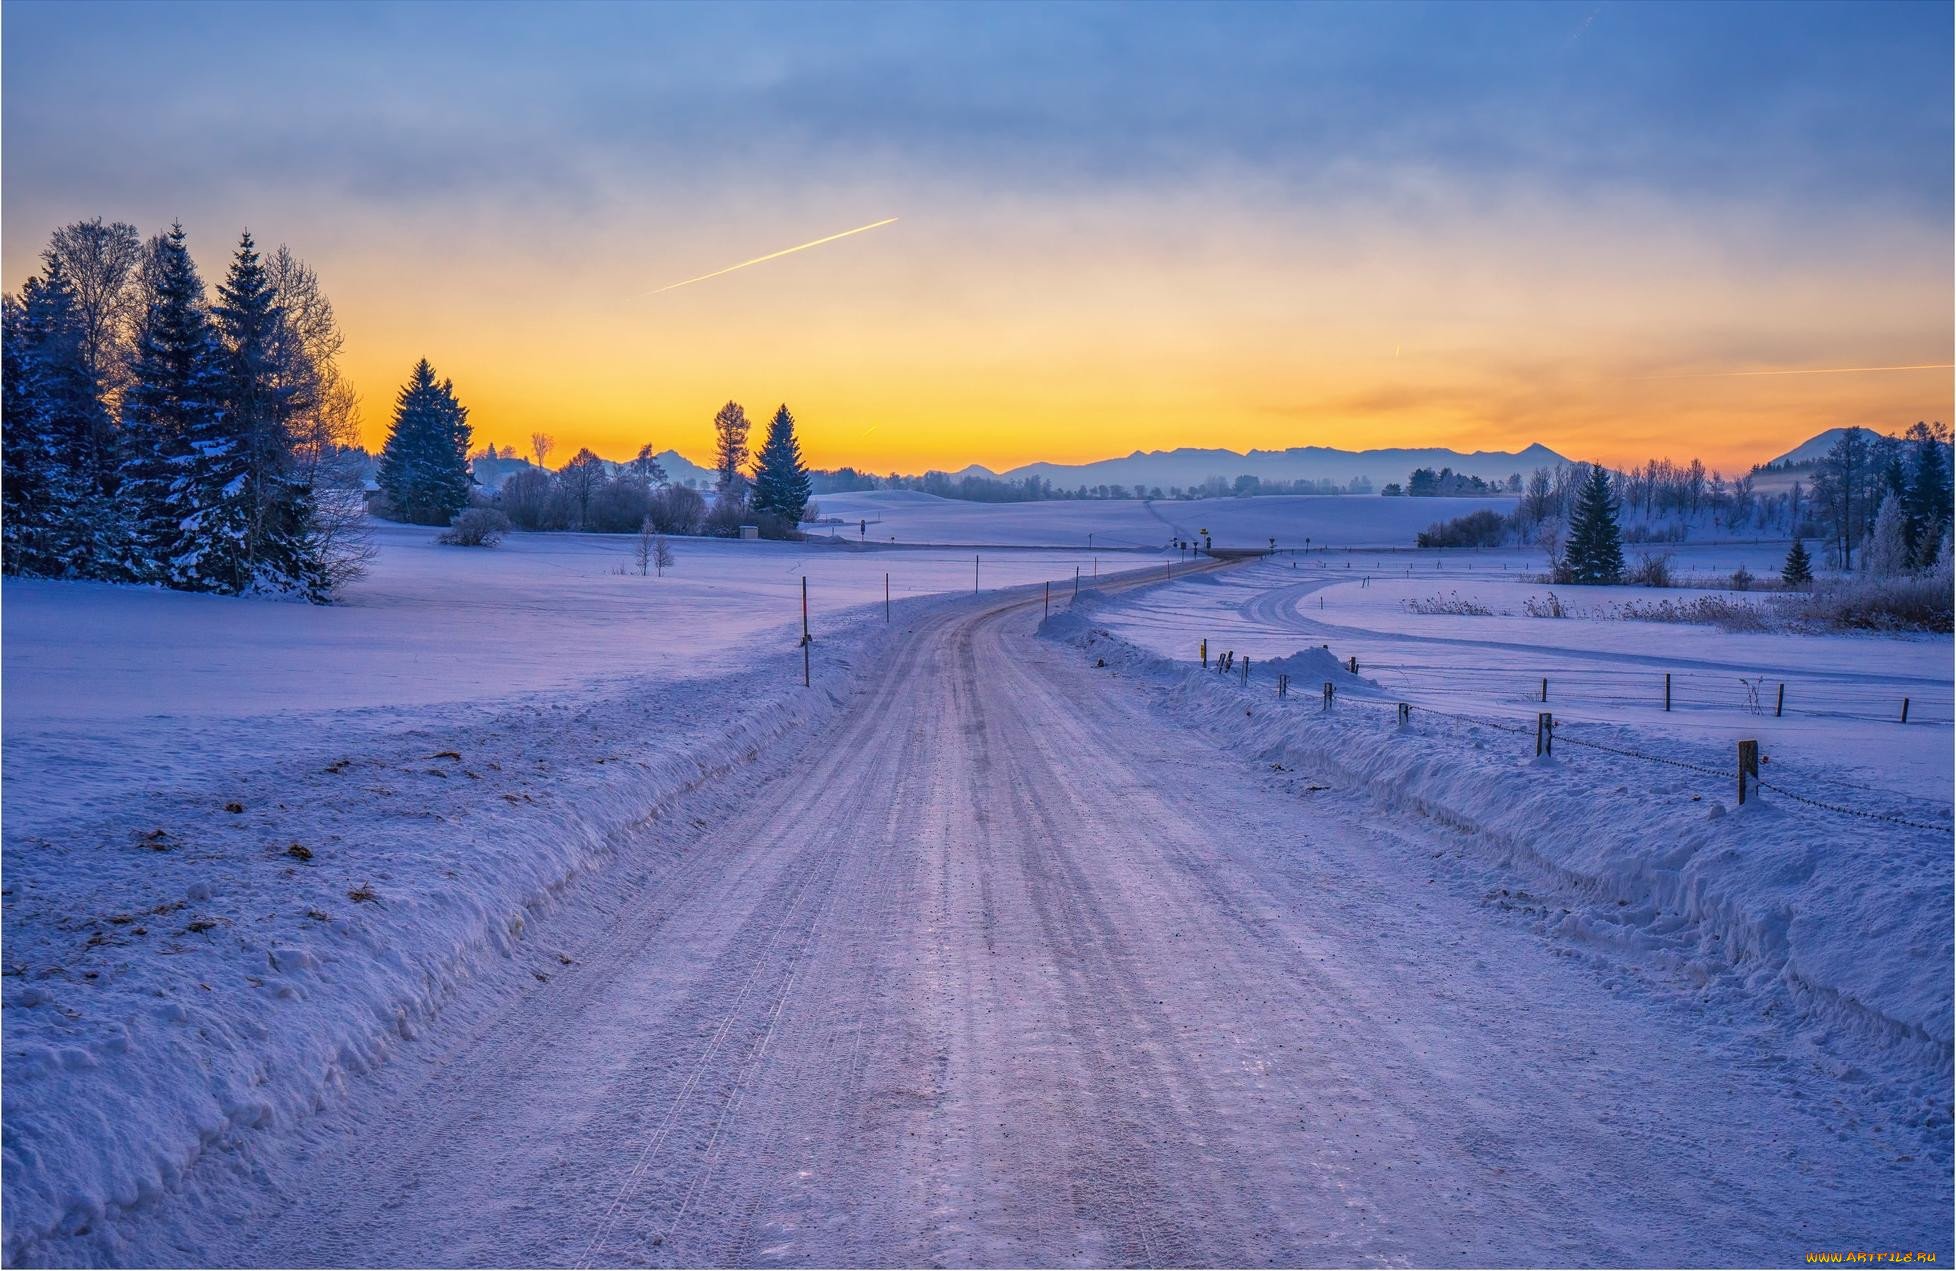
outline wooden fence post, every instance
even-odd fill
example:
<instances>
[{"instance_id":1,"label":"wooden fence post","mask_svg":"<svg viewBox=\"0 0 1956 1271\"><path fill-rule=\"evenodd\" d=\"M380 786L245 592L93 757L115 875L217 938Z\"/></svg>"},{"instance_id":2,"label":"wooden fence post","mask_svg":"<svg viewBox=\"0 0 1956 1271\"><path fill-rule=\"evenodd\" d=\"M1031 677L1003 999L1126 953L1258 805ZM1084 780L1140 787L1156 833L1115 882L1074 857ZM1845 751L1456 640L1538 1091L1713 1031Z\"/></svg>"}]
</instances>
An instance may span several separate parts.
<instances>
[{"instance_id":1,"label":"wooden fence post","mask_svg":"<svg viewBox=\"0 0 1956 1271\"><path fill-rule=\"evenodd\" d=\"M1358 661L1355 656L1351 656L1348 660L1348 664L1347 669L1350 674L1356 675L1358 671Z\"/></svg>"},{"instance_id":2,"label":"wooden fence post","mask_svg":"<svg viewBox=\"0 0 1956 1271\"><path fill-rule=\"evenodd\" d=\"M1397 706L1397 719L1399 726L1404 727L1410 724L1410 704L1401 701Z\"/></svg>"},{"instance_id":3,"label":"wooden fence post","mask_svg":"<svg viewBox=\"0 0 1956 1271\"><path fill-rule=\"evenodd\" d=\"M1775 710L1775 718L1783 716L1783 711L1785 692L1785 686L1783 682L1778 685Z\"/></svg>"},{"instance_id":4,"label":"wooden fence post","mask_svg":"<svg viewBox=\"0 0 1956 1271\"><path fill-rule=\"evenodd\" d=\"M1331 709L1335 693L1335 687L1332 681L1327 680L1323 683L1322 696L1322 710L1327 712Z\"/></svg>"},{"instance_id":5,"label":"wooden fence post","mask_svg":"<svg viewBox=\"0 0 1956 1271\"><path fill-rule=\"evenodd\" d=\"M1910 703L1910 699L1905 696L1902 700L1901 716L1900 721L1903 725L1907 723Z\"/></svg>"},{"instance_id":6,"label":"wooden fence post","mask_svg":"<svg viewBox=\"0 0 1956 1271\"><path fill-rule=\"evenodd\" d=\"M1536 739L1536 755L1541 756L1552 756L1552 744L1553 722L1552 713L1542 711L1538 716Z\"/></svg>"},{"instance_id":7,"label":"wooden fence post","mask_svg":"<svg viewBox=\"0 0 1956 1271\"><path fill-rule=\"evenodd\" d=\"M1540 700L1545 703L1548 699L1548 681L1545 676L1541 682L1541 693Z\"/></svg>"},{"instance_id":8,"label":"wooden fence post","mask_svg":"<svg viewBox=\"0 0 1956 1271\"><path fill-rule=\"evenodd\" d=\"M1664 711L1669 712L1672 708L1672 674L1667 672L1665 676L1664 691Z\"/></svg>"},{"instance_id":9,"label":"wooden fence post","mask_svg":"<svg viewBox=\"0 0 1956 1271\"><path fill-rule=\"evenodd\" d=\"M1207 639L1203 638L1200 644L1200 655L1202 668L1206 670L1208 666L1208 658Z\"/></svg>"},{"instance_id":10,"label":"wooden fence post","mask_svg":"<svg viewBox=\"0 0 1956 1271\"><path fill-rule=\"evenodd\" d=\"M1746 801L1748 793L1748 776L1756 784L1759 776L1759 759L1758 744L1756 740L1739 740L1737 744L1738 763L1737 784L1738 803L1742 806Z\"/></svg>"}]
</instances>

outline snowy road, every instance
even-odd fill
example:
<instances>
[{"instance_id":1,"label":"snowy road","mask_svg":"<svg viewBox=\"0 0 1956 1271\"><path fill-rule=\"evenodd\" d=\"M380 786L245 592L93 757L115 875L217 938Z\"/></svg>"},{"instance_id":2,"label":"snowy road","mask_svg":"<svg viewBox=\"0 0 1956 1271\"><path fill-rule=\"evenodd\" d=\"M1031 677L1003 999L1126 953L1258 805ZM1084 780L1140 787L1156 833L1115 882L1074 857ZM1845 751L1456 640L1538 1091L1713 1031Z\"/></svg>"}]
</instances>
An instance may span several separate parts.
<instances>
[{"instance_id":1,"label":"snowy road","mask_svg":"<svg viewBox=\"0 0 1956 1271\"><path fill-rule=\"evenodd\" d=\"M435 1033L314 1121L295 1157L243 1190L234 1182L205 1192L212 1214L179 1213L149 1253L248 1264L816 1265L1785 1263L1811 1248L1948 1248L1947 1170L1884 1147L1797 1054L1777 1054L1557 945L1505 911L1424 822L1381 815L1359 797L1216 750L1151 712L1147 691L1031 635L1037 602L942 613L903 643L857 706L827 730L728 778L752 785L729 820L647 830L687 838L670 863L567 906L530 937L563 947L568 964L519 994L460 1003Z\"/></svg>"}]
</instances>

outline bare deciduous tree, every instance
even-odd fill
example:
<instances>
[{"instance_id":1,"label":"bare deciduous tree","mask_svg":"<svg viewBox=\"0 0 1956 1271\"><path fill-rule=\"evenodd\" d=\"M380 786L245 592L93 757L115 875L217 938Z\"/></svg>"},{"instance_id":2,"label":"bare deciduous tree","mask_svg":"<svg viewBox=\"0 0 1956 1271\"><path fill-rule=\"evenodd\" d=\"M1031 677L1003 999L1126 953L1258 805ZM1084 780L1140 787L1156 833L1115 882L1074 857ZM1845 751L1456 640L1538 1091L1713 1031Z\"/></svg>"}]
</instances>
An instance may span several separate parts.
<instances>
[{"instance_id":1,"label":"bare deciduous tree","mask_svg":"<svg viewBox=\"0 0 1956 1271\"><path fill-rule=\"evenodd\" d=\"M146 251L136 227L122 222L106 223L99 217L55 229L42 258L52 267L59 265L74 292L83 330L84 358L98 385L113 406L128 374L128 350L142 314L143 294L137 283Z\"/></svg>"},{"instance_id":2,"label":"bare deciduous tree","mask_svg":"<svg viewBox=\"0 0 1956 1271\"><path fill-rule=\"evenodd\" d=\"M536 466L541 469L546 467L548 457L555 447L555 439L551 434L536 432L531 435L530 442L531 454Z\"/></svg>"}]
</instances>

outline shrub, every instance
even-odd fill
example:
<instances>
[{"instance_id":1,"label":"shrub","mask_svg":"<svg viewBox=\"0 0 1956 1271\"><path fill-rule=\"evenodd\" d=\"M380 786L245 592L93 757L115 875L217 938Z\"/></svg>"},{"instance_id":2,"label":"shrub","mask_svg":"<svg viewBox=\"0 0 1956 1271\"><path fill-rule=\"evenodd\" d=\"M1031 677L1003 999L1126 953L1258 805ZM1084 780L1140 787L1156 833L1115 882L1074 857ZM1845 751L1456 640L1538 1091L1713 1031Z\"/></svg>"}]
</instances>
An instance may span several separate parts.
<instances>
[{"instance_id":1,"label":"shrub","mask_svg":"<svg viewBox=\"0 0 1956 1271\"><path fill-rule=\"evenodd\" d=\"M747 523L756 525L762 538L774 540L799 540L802 536L796 523L788 518L772 512L759 512L753 514Z\"/></svg>"},{"instance_id":2,"label":"shrub","mask_svg":"<svg viewBox=\"0 0 1956 1271\"><path fill-rule=\"evenodd\" d=\"M697 491L681 486L669 485L651 494L646 514L656 532L668 534L691 535L699 533L706 514L705 500Z\"/></svg>"},{"instance_id":3,"label":"shrub","mask_svg":"<svg viewBox=\"0 0 1956 1271\"><path fill-rule=\"evenodd\" d=\"M1920 574L1884 578L1862 577L1819 583L1811 593L1782 602L1797 617L1841 627L1874 630L1952 632L1951 574L1946 563L1942 567Z\"/></svg>"},{"instance_id":4,"label":"shrub","mask_svg":"<svg viewBox=\"0 0 1956 1271\"><path fill-rule=\"evenodd\" d=\"M1670 569L1673 555L1667 552L1658 553L1646 552L1641 555L1638 564L1625 581L1648 587L1669 587L1673 585Z\"/></svg>"},{"instance_id":5,"label":"shrub","mask_svg":"<svg viewBox=\"0 0 1956 1271\"><path fill-rule=\"evenodd\" d=\"M1493 616L1493 610L1473 599L1461 597L1457 591L1424 599L1409 599L1402 602L1405 609L1411 613L1425 615Z\"/></svg>"},{"instance_id":6,"label":"shrub","mask_svg":"<svg viewBox=\"0 0 1956 1271\"><path fill-rule=\"evenodd\" d=\"M632 533L637 531L648 515L652 499L650 484L643 476L627 473L604 482L590 497L586 528L601 533Z\"/></svg>"},{"instance_id":7,"label":"shrub","mask_svg":"<svg viewBox=\"0 0 1956 1271\"><path fill-rule=\"evenodd\" d=\"M1524 611L1529 617L1563 619L1569 617L1568 610L1554 592L1549 591L1544 599L1531 595L1524 600Z\"/></svg>"},{"instance_id":8,"label":"shrub","mask_svg":"<svg viewBox=\"0 0 1956 1271\"><path fill-rule=\"evenodd\" d=\"M562 503L555 497L557 482L551 474L540 468L526 468L508 476L499 493L500 506L514 526L523 530L536 531L563 528L568 523L561 520Z\"/></svg>"},{"instance_id":9,"label":"shrub","mask_svg":"<svg viewBox=\"0 0 1956 1271\"><path fill-rule=\"evenodd\" d=\"M701 526L705 534L722 537L738 537L740 526L745 523L756 523L750 518L748 510L741 504L728 499L720 499L705 516Z\"/></svg>"},{"instance_id":10,"label":"shrub","mask_svg":"<svg viewBox=\"0 0 1956 1271\"><path fill-rule=\"evenodd\" d=\"M1506 528L1506 519L1491 509L1479 509L1474 512L1443 522L1437 522L1418 534L1416 542L1422 548L1467 547L1493 547L1501 544Z\"/></svg>"},{"instance_id":11,"label":"shrub","mask_svg":"<svg viewBox=\"0 0 1956 1271\"><path fill-rule=\"evenodd\" d=\"M465 510L455 517L450 528L439 536L437 541L449 545L490 547L495 545L510 527L510 520L500 510L484 507L473 507Z\"/></svg>"},{"instance_id":12,"label":"shrub","mask_svg":"<svg viewBox=\"0 0 1956 1271\"><path fill-rule=\"evenodd\" d=\"M1630 601L1616 608L1617 617L1632 621L1708 624L1730 631L1762 631L1770 628L1769 613L1758 604L1735 600L1719 594L1704 594L1685 600Z\"/></svg>"}]
</instances>

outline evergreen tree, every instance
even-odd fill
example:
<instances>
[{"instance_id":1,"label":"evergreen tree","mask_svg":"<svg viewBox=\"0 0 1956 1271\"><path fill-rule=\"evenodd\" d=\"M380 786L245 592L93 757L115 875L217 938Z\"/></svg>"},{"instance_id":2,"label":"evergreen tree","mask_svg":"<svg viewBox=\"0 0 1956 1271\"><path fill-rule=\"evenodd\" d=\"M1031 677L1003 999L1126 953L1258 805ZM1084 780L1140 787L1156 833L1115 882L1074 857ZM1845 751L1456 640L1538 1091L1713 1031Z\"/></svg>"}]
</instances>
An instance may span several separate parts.
<instances>
[{"instance_id":1,"label":"evergreen tree","mask_svg":"<svg viewBox=\"0 0 1956 1271\"><path fill-rule=\"evenodd\" d=\"M108 506L97 485L107 424L95 375L90 369L82 315L60 260L50 260L44 277L32 278L24 285L17 333L23 442L12 449L8 480L20 477L22 488L10 501L10 514L19 519L18 560L9 568L45 575L88 575L99 571L98 536L110 530Z\"/></svg>"},{"instance_id":2,"label":"evergreen tree","mask_svg":"<svg viewBox=\"0 0 1956 1271\"><path fill-rule=\"evenodd\" d=\"M1813 577L1810 557L1801 539L1795 539L1785 559L1781 573L1782 582L1789 588L1803 588L1813 582Z\"/></svg>"},{"instance_id":3,"label":"evergreen tree","mask_svg":"<svg viewBox=\"0 0 1956 1271\"><path fill-rule=\"evenodd\" d=\"M768 434L755 463L753 505L756 511L778 517L791 532L800 522L810 495L810 482L795 434L795 421L784 403L770 421Z\"/></svg>"},{"instance_id":4,"label":"evergreen tree","mask_svg":"<svg viewBox=\"0 0 1956 1271\"><path fill-rule=\"evenodd\" d=\"M1576 583L1606 585L1620 582L1624 571L1621 543L1609 475L1601 465L1593 465L1590 475L1581 488L1572 518L1564 567L1571 581Z\"/></svg>"},{"instance_id":5,"label":"evergreen tree","mask_svg":"<svg viewBox=\"0 0 1956 1271\"><path fill-rule=\"evenodd\" d=\"M432 367L425 358L419 361L398 396L395 416L378 465L377 482L397 516L414 524L446 525L467 505L471 480L467 464L470 435L466 410L456 399L451 381L437 381Z\"/></svg>"},{"instance_id":6,"label":"evergreen tree","mask_svg":"<svg viewBox=\"0 0 1956 1271\"><path fill-rule=\"evenodd\" d=\"M0 568L9 574L40 573L49 555L44 539L44 527L51 501L49 474L51 449L41 428L43 414L31 371L31 356L27 347L24 306L10 294L0 299L0 447Z\"/></svg>"},{"instance_id":7,"label":"evergreen tree","mask_svg":"<svg viewBox=\"0 0 1956 1271\"><path fill-rule=\"evenodd\" d=\"M224 393L222 352L206 312L204 286L188 251L180 222L154 242L149 295L131 386L124 399L123 493L132 523L125 556L127 576L189 590L241 590L246 522L242 482L245 458L226 431L222 405Z\"/></svg>"},{"instance_id":8,"label":"evergreen tree","mask_svg":"<svg viewBox=\"0 0 1956 1271\"><path fill-rule=\"evenodd\" d=\"M1912 560L1918 566L1935 564L1940 543L1950 526L1952 499L1949 471L1945 466L1945 444L1927 424L1919 423L1910 430L1909 438L1915 450L1904 506L1913 547Z\"/></svg>"},{"instance_id":9,"label":"evergreen tree","mask_svg":"<svg viewBox=\"0 0 1956 1271\"><path fill-rule=\"evenodd\" d=\"M248 230L243 235L212 312L225 345L225 427L243 460L246 537L239 569L243 582L281 590L299 590L316 597L322 590L321 568L309 530L313 519L311 490L297 469L292 425L301 406L301 379L295 375L287 319Z\"/></svg>"},{"instance_id":10,"label":"evergreen tree","mask_svg":"<svg viewBox=\"0 0 1956 1271\"><path fill-rule=\"evenodd\" d=\"M748 457L747 442L750 426L742 405L729 400L716 414L714 421L716 440L716 488L719 501L741 503L745 498L745 481L741 470Z\"/></svg>"}]
</instances>

